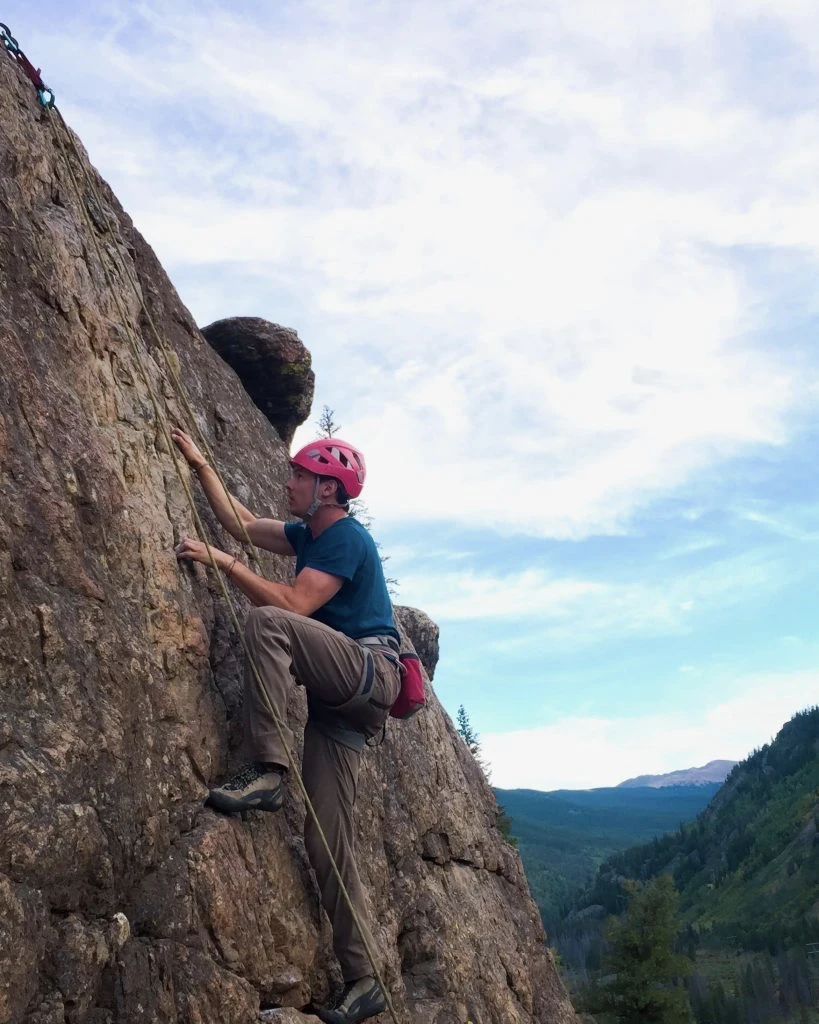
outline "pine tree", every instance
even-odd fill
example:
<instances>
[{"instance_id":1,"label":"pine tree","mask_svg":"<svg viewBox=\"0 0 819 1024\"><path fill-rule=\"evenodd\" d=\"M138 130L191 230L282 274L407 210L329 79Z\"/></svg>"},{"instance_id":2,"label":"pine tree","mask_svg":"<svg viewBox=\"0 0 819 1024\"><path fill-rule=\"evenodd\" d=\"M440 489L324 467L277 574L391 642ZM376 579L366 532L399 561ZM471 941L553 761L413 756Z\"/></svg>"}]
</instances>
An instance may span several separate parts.
<instances>
[{"instance_id":1,"label":"pine tree","mask_svg":"<svg viewBox=\"0 0 819 1024\"><path fill-rule=\"evenodd\" d=\"M457 731L466 744L470 752L473 756L487 778L489 775L489 768L481 752L479 736L472 726L464 706L460 705L457 712Z\"/></svg>"},{"instance_id":2,"label":"pine tree","mask_svg":"<svg viewBox=\"0 0 819 1024\"><path fill-rule=\"evenodd\" d=\"M693 1024L693 1017L686 990L677 983L694 969L691 961L674 950L679 929L678 910L678 895L670 876L663 875L646 884L628 881L624 884L631 899L625 914L609 926L609 950L603 960L604 970L613 976L609 982L598 986L590 993L588 1011L613 1013L621 1024Z\"/></svg>"},{"instance_id":3,"label":"pine tree","mask_svg":"<svg viewBox=\"0 0 819 1024\"><path fill-rule=\"evenodd\" d=\"M781 1009L786 1015L795 1013L798 1006L813 1006L815 1001L814 990L808 958L803 948L798 947L779 955L777 967Z\"/></svg>"},{"instance_id":4,"label":"pine tree","mask_svg":"<svg viewBox=\"0 0 819 1024\"><path fill-rule=\"evenodd\" d=\"M322 408L317 425L321 437L330 438L334 436L341 427L334 422L334 412L325 404Z\"/></svg>"},{"instance_id":5,"label":"pine tree","mask_svg":"<svg viewBox=\"0 0 819 1024\"><path fill-rule=\"evenodd\" d=\"M457 730L469 749L473 756L477 756L480 752L479 737L471 725L467 712L463 704L458 707L457 716Z\"/></svg>"}]
</instances>

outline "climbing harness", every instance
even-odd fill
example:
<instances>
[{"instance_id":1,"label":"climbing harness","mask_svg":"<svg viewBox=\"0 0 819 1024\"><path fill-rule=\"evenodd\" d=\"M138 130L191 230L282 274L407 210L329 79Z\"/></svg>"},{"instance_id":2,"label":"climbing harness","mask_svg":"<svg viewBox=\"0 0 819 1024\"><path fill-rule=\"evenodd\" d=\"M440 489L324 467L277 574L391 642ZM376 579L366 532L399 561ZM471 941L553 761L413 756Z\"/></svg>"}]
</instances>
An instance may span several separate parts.
<instances>
[{"instance_id":1,"label":"climbing harness","mask_svg":"<svg viewBox=\"0 0 819 1024\"><path fill-rule=\"evenodd\" d=\"M401 683L398 697L388 708L390 716L399 719L408 719L424 707L426 703L420 660L414 652L401 651L399 643L391 636L387 635L358 637L356 641L370 651L376 651L382 654L397 665L400 671ZM384 707L371 699L371 703L378 707ZM353 699L362 702L357 694Z\"/></svg>"},{"instance_id":2,"label":"climbing harness","mask_svg":"<svg viewBox=\"0 0 819 1024\"><path fill-rule=\"evenodd\" d=\"M166 416L153 387L132 325L113 282L97 236L97 232L59 131L58 122L68 139L86 185L99 211L105 210L99 191L78 150L72 133L55 104L55 93L43 83L40 73L27 59L6 25L0 22L0 36L9 54L22 69L37 90L39 100L49 118L53 136L74 189L76 201L82 213L107 285L113 297L134 358L150 399L155 417L189 506L196 530L206 548L212 568L247 660L285 750L292 775L303 798L351 916L358 930L375 978L384 994L389 1014L395 1024L400 1024L390 995L376 962L375 953L345 885L323 829L308 794L297 761L285 738L284 726L268 697L257 665L252 655L236 608L217 563L196 505L189 479L182 471ZM114 262L121 274L133 288L141 309L163 353L175 394L180 400L231 503L231 508L254 555L258 559L257 552L239 516L227 487L216 466L212 451L199 427L174 365L174 359L153 321L136 278L136 269L133 277L115 250Z\"/></svg>"},{"instance_id":3,"label":"climbing harness","mask_svg":"<svg viewBox=\"0 0 819 1024\"><path fill-rule=\"evenodd\" d=\"M380 745L386 736L386 722L374 731L356 727L349 719L350 712L368 705L389 713L390 717L406 720L427 705L420 660L414 652L401 650L399 642L391 635L384 634L358 637L356 641L365 650L365 665L355 693L342 704L326 705L308 692L308 705L310 716L320 731L342 745L359 752L366 746ZM373 689L375 667L373 654L386 658L399 672L399 693L391 705L376 701ZM380 732L380 740L374 741Z\"/></svg>"}]
</instances>

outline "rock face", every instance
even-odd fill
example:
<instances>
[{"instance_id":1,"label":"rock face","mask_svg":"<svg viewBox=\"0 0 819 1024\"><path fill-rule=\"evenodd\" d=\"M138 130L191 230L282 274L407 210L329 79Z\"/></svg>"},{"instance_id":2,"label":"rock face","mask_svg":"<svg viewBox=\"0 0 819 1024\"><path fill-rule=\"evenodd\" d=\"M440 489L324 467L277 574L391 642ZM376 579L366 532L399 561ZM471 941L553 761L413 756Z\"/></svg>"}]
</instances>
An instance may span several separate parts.
<instances>
[{"instance_id":1,"label":"rock face","mask_svg":"<svg viewBox=\"0 0 819 1024\"><path fill-rule=\"evenodd\" d=\"M214 349L236 372L249 396L278 432L285 445L289 446L296 429L309 416L314 392L314 373L311 367L311 357L295 331L255 317L234 317L217 321L202 329L202 333Z\"/></svg>"},{"instance_id":2,"label":"rock face","mask_svg":"<svg viewBox=\"0 0 819 1024\"><path fill-rule=\"evenodd\" d=\"M414 608L405 606L395 606L395 612L401 626L409 638L430 680L433 679L439 656L439 627L424 612Z\"/></svg>"},{"instance_id":3,"label":"rock face","mask_svg":"<svg viewBox=\"0 0 819 1024\"><path fill-rule=\"evenodd\" d=\"M239 647L226 602L203 566L178 568L172 545L194 529L188 502L151 401L148 384L163 415L191 427L173 386L171 369L184 380L195 416L231 489L246 506L280 517L288 454L278 435L196 328L146 243L83 156L74 173L95 175L101 202L85 187L79 200L55 144L54 126L12 61L0 59L0 342L3 358L0 400L0 1023L49 1024L252 1022L268 1006L298 1007L323 998L338 979L302 840L304 806L291 788L282 814L226 818L201 807L207 784L233 764L241 696ZM517 853L498 835L493 793L432 693L429 708L408 723L391 723L384 743L365 756L356 811L362 870L374 913L377 942L400 1022L419 1024L562 1024L576 1019L547 950ZM147 310L172 351L165 361L126 276L133 275ZM214 543L243 555L217 527L197 495L198 507ZM288 561L263 554L260 567L271 578L284 580L290 571ZM304 721L304 694L294 691L291 724ZM269 1019L301 1020L292 1008Z\"/></svg>"}]
</instances>

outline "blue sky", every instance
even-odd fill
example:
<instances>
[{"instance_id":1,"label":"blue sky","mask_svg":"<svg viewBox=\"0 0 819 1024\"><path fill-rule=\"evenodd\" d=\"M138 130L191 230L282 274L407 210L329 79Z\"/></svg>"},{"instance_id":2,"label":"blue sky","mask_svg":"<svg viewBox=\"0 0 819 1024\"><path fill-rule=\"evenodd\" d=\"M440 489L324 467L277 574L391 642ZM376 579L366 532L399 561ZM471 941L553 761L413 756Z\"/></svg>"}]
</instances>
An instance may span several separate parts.
<instances>
[{"instance_id":1,"label":"blue sky","mask_svg":"<svg viewBox=\"0 0 819 1024\"><path fill-rule=\"evenodd\" d=\"M499 786L586 787L750 753L819 693L817 618L819 540L817 290L819 251L819 26L811 3L700 0L677 9L644 1L478 2L318 2L301 4L207 3L12 4L4 17L174 282L200 325L230 315L257 315L295 327L311 350L317 375L316 415L324 403L369 458L368 503L402 601L423 607L442 627L436 691L451 714L465 704Z\"/></svg>"}]
</instances>

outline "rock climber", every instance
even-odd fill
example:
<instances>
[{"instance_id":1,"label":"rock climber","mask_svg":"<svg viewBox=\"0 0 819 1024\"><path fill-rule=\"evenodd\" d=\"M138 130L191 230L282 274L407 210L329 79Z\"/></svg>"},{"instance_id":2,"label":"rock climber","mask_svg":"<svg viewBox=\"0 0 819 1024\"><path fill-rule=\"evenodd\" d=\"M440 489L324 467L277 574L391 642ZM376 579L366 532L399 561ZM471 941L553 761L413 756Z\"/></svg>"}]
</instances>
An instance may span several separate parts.
<instances>
[{"instance_id":1,"label":"rock climber","mask_svg":"<svg viewBox=\"0 0 819 1024\"><path fill-rule=\"evenodd\" d=\"M338 438L320 439L299 449L290 460L291 472L285 486L290 513L302 522L285 522L255 516L227 494L216 473L188 434L175 428L172 439L197 476L210 505L223 527L238 541L248 536L257 547L296 558L294 579L287 584L267 580L224 551L211 548L216 564L254 605L246 620L245 635L256 673L248 658L244 679L243 734L247 768L209 792L206 804L223 813L250 810L277 811L283 804L283 786L295 740L286 718L287 698L295 680L307 690L309 714L305 729L302 773L306 789L371 950L375 950L355 857L353 814L360 758L367 739L380 733L400 688L398 633L378 551L370 533L349 512L349 501L361 494L366 470L362 453ZM332 927L334 947L346 984L334 1006L314 1010L327 1024L351 1024L373 1017L387 1008L384 993L375 978L361 933L342 892L311 815L305 824L305 844ZM212 565L205 543L186 537L175 549L177 558Z\"/></svg>"}]
</instances>

